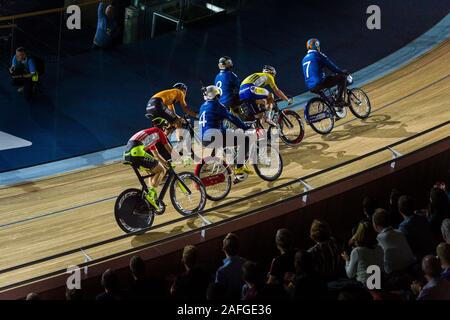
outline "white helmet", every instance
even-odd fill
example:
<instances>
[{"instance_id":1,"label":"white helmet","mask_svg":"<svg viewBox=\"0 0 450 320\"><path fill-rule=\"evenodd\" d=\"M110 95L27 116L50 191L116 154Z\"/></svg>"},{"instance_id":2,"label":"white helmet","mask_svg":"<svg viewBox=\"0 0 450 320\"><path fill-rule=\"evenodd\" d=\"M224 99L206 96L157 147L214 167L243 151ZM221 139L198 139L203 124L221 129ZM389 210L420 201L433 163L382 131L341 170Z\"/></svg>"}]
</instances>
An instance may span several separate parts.
<instances>
[{"instance_id":1,"label":"white helmet","mask_svg":"<svg viewBox=\"0 0 450 320\"><path fill-rule=\"evenodd\" d=\"M203 94L205 101L212 101L219 98L222 94L222 92L220 88L216 86L212 85L210 86L208 86L205 90L204 88Z\"/></svg>"},{"instance_id":2,"label":"white helmet","mask_svg":"<svg viewBox=\"0 0 450 320\"><path fill-rule=\"evenodd\" d=\"M220 58L218 66L220 70L227 70L233 68L233 62L231 58L227 56L225 56Z\"/></svg>"},{"instance_id":3,"label":"white helmet","mask_svg":"<svg viewBox=\"0 0 450 320\"><path fill-rule=\"evenodd\" d=\"M268 73L274 75L272 76L276 76L277 73L275 67L269 66L270 65L265 65L262 72L264 73Z\"/></svg>"}]
</instances>

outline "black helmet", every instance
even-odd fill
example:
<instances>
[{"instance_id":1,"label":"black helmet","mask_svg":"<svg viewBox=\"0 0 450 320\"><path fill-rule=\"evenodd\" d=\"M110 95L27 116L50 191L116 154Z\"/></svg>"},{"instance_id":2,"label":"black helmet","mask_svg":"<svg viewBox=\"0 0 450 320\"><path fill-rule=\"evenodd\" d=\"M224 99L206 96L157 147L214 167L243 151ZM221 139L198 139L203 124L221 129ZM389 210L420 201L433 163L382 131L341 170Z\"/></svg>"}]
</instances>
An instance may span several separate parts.
<instances>
[{"instance_id":1,"label":"black helmet","mask_svg":"<svg viewBox=\"0 0 450 320\"><path fill-rule=\"evenodd\" d=\"M182 90L187 91L188 89L187 85L186 85L183 83L177 83L172 87L180 90Z\"/></svg>"},{"instance_id":2,"label":"black helmet","mask_svg":"<svg viewBox=\"0 0 450 320\"><path fill-rule=\"evenodd\" d=\"M225 70L233 68L233 63L232 59L228 56L224 56L219 59L219 63L218 66L220 70Z\"/></svg>"}]
</instances>

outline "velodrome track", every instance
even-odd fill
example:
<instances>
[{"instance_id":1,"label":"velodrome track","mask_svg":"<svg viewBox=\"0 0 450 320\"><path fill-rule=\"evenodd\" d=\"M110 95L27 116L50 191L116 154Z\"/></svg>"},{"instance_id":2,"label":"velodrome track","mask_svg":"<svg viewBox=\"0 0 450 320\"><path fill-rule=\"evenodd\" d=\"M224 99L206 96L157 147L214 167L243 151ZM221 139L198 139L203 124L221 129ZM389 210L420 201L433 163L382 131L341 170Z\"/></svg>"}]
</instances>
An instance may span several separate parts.
<instances>
[{"instance_id":1,"label":"velodrome track","mask_svg":"<svg viewBox=\"0 0 450 320\"><path fill-rule=\"evenodd\" d=\"M83 263L87 257L94 260L172 235L201 227L204 220L196 216L185 221L165 226L141 236L135 236L112 242L106 241L123 234L116 224L113 213L115 197L126 188L139 186L137 180L130 168L117 163L48 178L38 181L0 188L0 291L7 286L52 272L65 269L70 265ZM373 113L366 121L357 120L351 115L337 123L333 132L327 136L316 135L308 126L306 136L302 144L295 148L281 148L285 166L281 179L274 183L264 182L256 177L234 187L229 196L222 204L327 168L364 155L447 122L450 118L450 63L450 42L447 38L441 45L400 69L363 87L372 101ZM204 218L212 223L271 203L304 191L302 184L296 184L254 198L249 201L236 203L205 214ZM345 166L307 180L307 184L317 188L382 163L392 158L391 151L382 151ZM396 151L406 154L429 144L450 137L450 125L444 126L395 147ZM167 214L155 218L155 226L181 217L169 206ZM105 243L83 251L78 249L103 241ZM52 259L43 259L68 251L72 253ZM219 205L208 201L208 208Z\"/></svg>"}]
</instances>

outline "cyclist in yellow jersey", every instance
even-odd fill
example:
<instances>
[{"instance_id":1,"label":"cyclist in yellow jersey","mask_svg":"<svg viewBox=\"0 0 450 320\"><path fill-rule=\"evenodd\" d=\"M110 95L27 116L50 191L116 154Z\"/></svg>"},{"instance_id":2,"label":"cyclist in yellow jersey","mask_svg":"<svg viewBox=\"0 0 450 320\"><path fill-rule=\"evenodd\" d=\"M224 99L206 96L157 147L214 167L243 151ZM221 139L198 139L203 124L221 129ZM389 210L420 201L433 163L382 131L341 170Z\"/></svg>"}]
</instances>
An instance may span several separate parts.
<instances>
[{"instance_id":1,"label":"cyclist in yellow jersey","mask_svg":"<svg viewBox=\"0 0 450 320\"><path fill-rule=\"evenodd\" d=\"M270 87L277 96L285 101L288 101L289 105L293 103L293 99L286 96L278 87L275 82L276 70L274 67L265 65L261 73L255 73L249 76L242 82L239 93L241 101L251 103L257 113L264 111L271 111L275 97L264 87ZM260 110L258 106L262 104L265 104L265 110Z\"/></svg>"}]
</instances>

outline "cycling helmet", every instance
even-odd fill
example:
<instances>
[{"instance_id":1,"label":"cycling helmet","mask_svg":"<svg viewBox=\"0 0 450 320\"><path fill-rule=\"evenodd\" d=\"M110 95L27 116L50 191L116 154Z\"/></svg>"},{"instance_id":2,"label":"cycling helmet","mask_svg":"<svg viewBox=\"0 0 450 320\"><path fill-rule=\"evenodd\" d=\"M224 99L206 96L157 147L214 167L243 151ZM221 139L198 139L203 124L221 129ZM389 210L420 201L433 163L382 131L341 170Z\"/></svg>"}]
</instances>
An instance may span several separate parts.
<instances>
[{"instance_id":1,"label":"cycling helmet","mask_svg":"<svg viewBox=\"0 0 450 320\"><path fill-rule=\"evenodd\" d=\"M203 94L205 101L212 101L217 99L220 98L222 92L221 92L220 88L219 88L216 86L210 85L212 86L209 86L203 90Z\"/></svg>"},{"instance_id":2,"label":"cycling helmet","mask_svg":"<svg viewBox=\"0 0 450 320\"><path fill-rule=\"evenodd\" d=\"M159 117L155 117L157 118L152 119L152 122L153 126L161 129L167 127L169 124L167 120L163 118Z\"/></svg>"},{"instance_id":3,"label":"cycling helmet","mask_svg":"<svg viewBox=\"0 0 450 320\"><path fill-rule=\"evenodd\" d=\"M320 51L320 41L318 39L314 38L307 40L306 46L308 50L315 50Z\"/></svg>"},{"instance_id":4,"label":"cycling helmet","mask_svg":"<svg viewBox=\"0 0 450 320\"><path fill-rule=\"evenodd\" d=\"M268 73L274 75L272 76L276 76L277 73L275 68L271 66L267 65L266 64L263 68L262 72L264 73Z\"/></svg>"},{"instance_id":5,"label":"cycling helmet","mask_svg":"<svg viewBox=\"0 0 450 320\"><path fill-rule=\"evenodd\" d=\"M187 91L188 89L187 85L186 85L183 83L176 83L173 87L173 88L181 90Z\"/></svg>"},{"instance_id":6,"label":"cycling helmet","mask_svg":"<svg viewBox=\"0 0 450 320\"><path fill-rule=\"evenodd\" d=\"M227 56L226 56L219 58L219 62L218 66L220 70L225 70L233 68L233 62L231 58Z\"/></svg>"}]
</instances>

